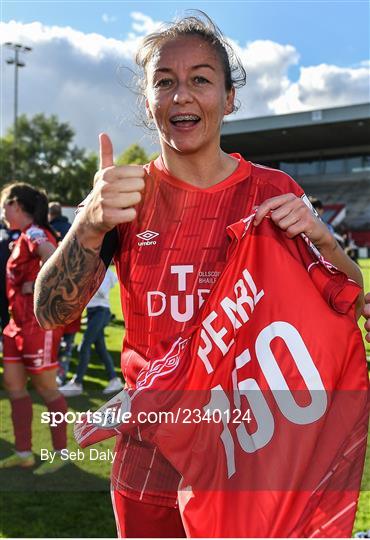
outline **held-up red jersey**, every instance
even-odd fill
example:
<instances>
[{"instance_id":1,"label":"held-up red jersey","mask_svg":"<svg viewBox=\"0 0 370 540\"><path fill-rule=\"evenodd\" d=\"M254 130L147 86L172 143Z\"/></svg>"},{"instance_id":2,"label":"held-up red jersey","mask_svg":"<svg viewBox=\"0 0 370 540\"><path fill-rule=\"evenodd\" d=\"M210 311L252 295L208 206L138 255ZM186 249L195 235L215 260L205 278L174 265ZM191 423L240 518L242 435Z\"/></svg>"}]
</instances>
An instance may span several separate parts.
<instances>
[{"instance_id":1,"label":"held-up red jersey","mask_svg":"<svg viewBox=\"0 0 370 540\"><path fill-rule=\"evenodd\" d=\"M124 423L108 420L103 427L91 423L76 428L77 438L82 447L118 433L134 429L144 439L152 441L184 478L178 500L187 536L195 537L351 537L366 448L369 385L363 341L354 316L354 303L360 290L357 285L322 259L308 242L301 238L290 240L267 218L256 228L249 220L240 221L228 229L233 241L225 268L193 327L169 344L162 344L151 362L138 374L135 390L112 399L110 407L132 412L130 420ZM173 414L154 423L143 421L143 413L165 412Z\"/></svg>"},{"instance_id":2,"label":"held-up red jersey","mask_svg":"<svg viewBox=\"0 0 370 540\"><path fill-rule=\"evenodd\" d=\"M143 202L138 209L138 217L131 224L124 224L118 227L119 242L115 257L118 278L120 282L122 307L126 326L126 331L121 360L122 372L129 387L134 387L137 375L151 358L158 342L182 332L193 323L199 310L224 268L229 241L225 232L226 227L249 214L253 207L268 198L290 192L300 197L304 195L302 189L284 172L255 165L234 154L239 163L234 173L223 181L207 189L200 189L171 176L165 168L160 157L147 166L146 187ZM119 454L123 462L114 461L112 480L114 488L124 491L127 496L156 504L175 505L179 476L156 448L133 437L124 436L118 442L118 447L125 448L125 452Z\"/></svg>"}]
</instances>

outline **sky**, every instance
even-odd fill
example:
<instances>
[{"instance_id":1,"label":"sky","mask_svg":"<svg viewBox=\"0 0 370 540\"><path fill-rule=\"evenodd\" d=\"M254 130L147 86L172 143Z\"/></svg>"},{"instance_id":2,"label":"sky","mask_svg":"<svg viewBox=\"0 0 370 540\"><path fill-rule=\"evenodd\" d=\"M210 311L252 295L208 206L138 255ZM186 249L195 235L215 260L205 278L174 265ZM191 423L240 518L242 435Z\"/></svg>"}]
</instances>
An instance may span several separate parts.
<instances>
[{"instance_id":1,"label":"sky","mask_svg":"<svg viewBox=\"0 0 370 540\"><path fill-rule=\"evenodd\" d=\"M370 101L370 64L369 60L370 40L369 21L370 5L368 1L281 0L213 1L194 3L187 1L139 1L134 2L93 0L83 1L32 1L0 0L0 44L11 41L32 47L32 51L21 56L27 67L19 69L19 113L30 115L40 112L57 115L60 120L69 122L76 132L75 143L96 152L98 132L106 131L110 134L117 154L136 141L150 151L157 150L157 140L139 123L142 110L133 87L134 54L143 36L190 9L202 9L213 19L230 41L239 55L247 72L247 85L237 93L242 106L233 118L248 118L361 103ZM14 68L5 62L12 54L1 46L1 134L13 123L14 84Z\"/></svg>"}]
</instances>

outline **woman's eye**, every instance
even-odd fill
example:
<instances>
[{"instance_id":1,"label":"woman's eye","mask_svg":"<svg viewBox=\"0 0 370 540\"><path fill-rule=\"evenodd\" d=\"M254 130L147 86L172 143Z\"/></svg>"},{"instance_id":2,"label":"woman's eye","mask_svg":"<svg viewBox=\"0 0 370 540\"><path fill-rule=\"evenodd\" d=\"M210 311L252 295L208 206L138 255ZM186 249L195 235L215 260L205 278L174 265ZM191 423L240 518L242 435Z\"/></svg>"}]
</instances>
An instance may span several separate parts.
<instances>
[{"instance_id":1,"label":"woman's eye","mask_svg":"<svg viewBox=\"0 0 370 540\"><path fill-rule=\"evenodd\" d=\"M210 82L204 77L200 76L196 76L195 78L194 76L194 81L199 84L204 84Z\"/></svg>"},{"instance_id":2,"label":"woman's eye","mask_svg":"<svg viewBox=\"0 0 370 540\"><path fill-rule=\"evenodd\" d=\"M161 79L155 83L155 87L168 87L172 84L172 80L170 79Z\"/></svg>"}]
</instances>

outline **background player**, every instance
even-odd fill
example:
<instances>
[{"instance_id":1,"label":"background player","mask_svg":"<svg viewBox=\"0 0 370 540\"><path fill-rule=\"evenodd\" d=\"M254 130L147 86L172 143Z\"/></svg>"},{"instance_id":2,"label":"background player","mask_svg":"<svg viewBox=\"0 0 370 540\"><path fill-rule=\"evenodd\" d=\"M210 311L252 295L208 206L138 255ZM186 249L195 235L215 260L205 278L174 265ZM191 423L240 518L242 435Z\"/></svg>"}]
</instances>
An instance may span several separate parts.
<instances>
[{"instance_id":1,"label":"background player","mask_svg":"<svg viewBox=\"0 0 370 540\"><path fill-rule=\"evenodd\" d=\"M59 238L57 239L61 240L65 237L71 225L67 217L62 214L62 208L61 204L57 201L49 202L48 209L48 218L50 224L56 232Z\"/></svg>"},{"instance_id":2,"label":"background player","mask_svg":"<svg viewBox=\"0 0 370 540\"><path fill-rule=\"evenodd\" d=\"M346 273L362 286L362 274L343 252L324 224L315 217L303 200L303 190L285 173L253 165L237 154L227 155L220 147L220 132L223 119L235 110L235 89L245 84L245 72L238 58L209 18L201 13L196 17L186 17L146 37L137 55L137 62L143 73L142 83L147 119L157 130L161 147L161 156L146 166L114 166L112 142L106 134L100 135L100 168L96 175L94 188L57 252L42 269L36 284L36 314L44 328L53 328L75 318L99 286L113 254L120 283L126 331L122 354L122 371L128 386L133 386L142 365L132 360L132 350L149 360L158 341L176 335L190 325L225 264L228 241L225 227L250 214L254 206L259 205L255 220L257 226L269 212L273 221L291 238L303 232L316 244L323 256ZM122 461L114 464L112 475L112 495L119 535L127 537L177 537L185 536L177 508L177 489L180 477L156 448L133 437L119 437L117 443L119 448L125 448Z\"/></svg>"},{"instance_id":3,"label":"background player","mask_svg":"<svg viewBox=\"0 0 370 540\"><path fill-rule=\"evenodd\" d=\"M13 183L2 190L0 200L5 221L10 229L17 229L21 231L19 238L14 242L12 252L7 263L7 289L11 318L3 333L4 386L10 398L12 419L15 438L15 454L1 461L0 467L4 468L16 466L31 467L36 463L31 446L32 401L27 389L28 378L30 378L34 387L45 403L50 412L67 412L66 400L57 389L56 380L57 354L61 332L57 330L45 330L40 327L33 312L33 295L35 279L40 269L40 265L46 261L55 250L57 243L55 234L47 222L48 204L46 194L25 183ZM53 447L58 452L66 447L66 422L51 428ZM43 474L55 471L65 463L57 457L53 463L45 462L37 469L36 474Z\"/></svg>"},{"instance_id":4,"label":"background player","mask_svg":"<svg viewBox=\"0 0 370 540\"><path fill-rule=\"evenodd\" d=\"M107 373L109 382L103 391L103 394L115 393L122 389L123 385L121 379L117 377L114 368L114 363L112 358L106 347L104 332L105 327L109 324L111 316L109 296L110 290L114 287L117 282L117 277L109 268L106 273L103 281L98 290L86 306L87 316L87 326L83 336L81 344L79 348L79 361L76 374L69 382L59 388L60 392L67 397L79 395L83 393L83 379L88 367L90 359L92 345L94 344L96 353L105 366Z\"/></svg>"}]
</instances>

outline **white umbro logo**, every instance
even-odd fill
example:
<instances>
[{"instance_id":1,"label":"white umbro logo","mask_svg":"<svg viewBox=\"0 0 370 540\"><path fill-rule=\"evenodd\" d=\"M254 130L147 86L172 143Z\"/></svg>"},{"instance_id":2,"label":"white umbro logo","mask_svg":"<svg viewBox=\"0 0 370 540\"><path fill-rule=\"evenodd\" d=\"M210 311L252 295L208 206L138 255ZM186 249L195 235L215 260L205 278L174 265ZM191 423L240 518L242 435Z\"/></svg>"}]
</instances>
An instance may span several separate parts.
<instances>
[{"instance_id":1,"label":"white umbro logo","mask_svg":"<svg viewBox=\"0 0 370 540\"><path fill-rule=\"evenodd\" d=\"M152 245L156 245L156 240L152 240L158 236L159 236L159 233L148 230L147 230L143 232L135 235L143 241L137 243L140 246Z\"/></svg>"},{"instance_id":2,"label":"white umbro logo","mask_svg":"<svg viewBox=\"0 0 370 540\"><path fill-rule=\"evenodd\" d=\"M144 240L148 241L153 239L154 238L160 234L149 230L147 230L142 233L135 235L138 237L143 240Z\"/></svg>"}]
</instances>

